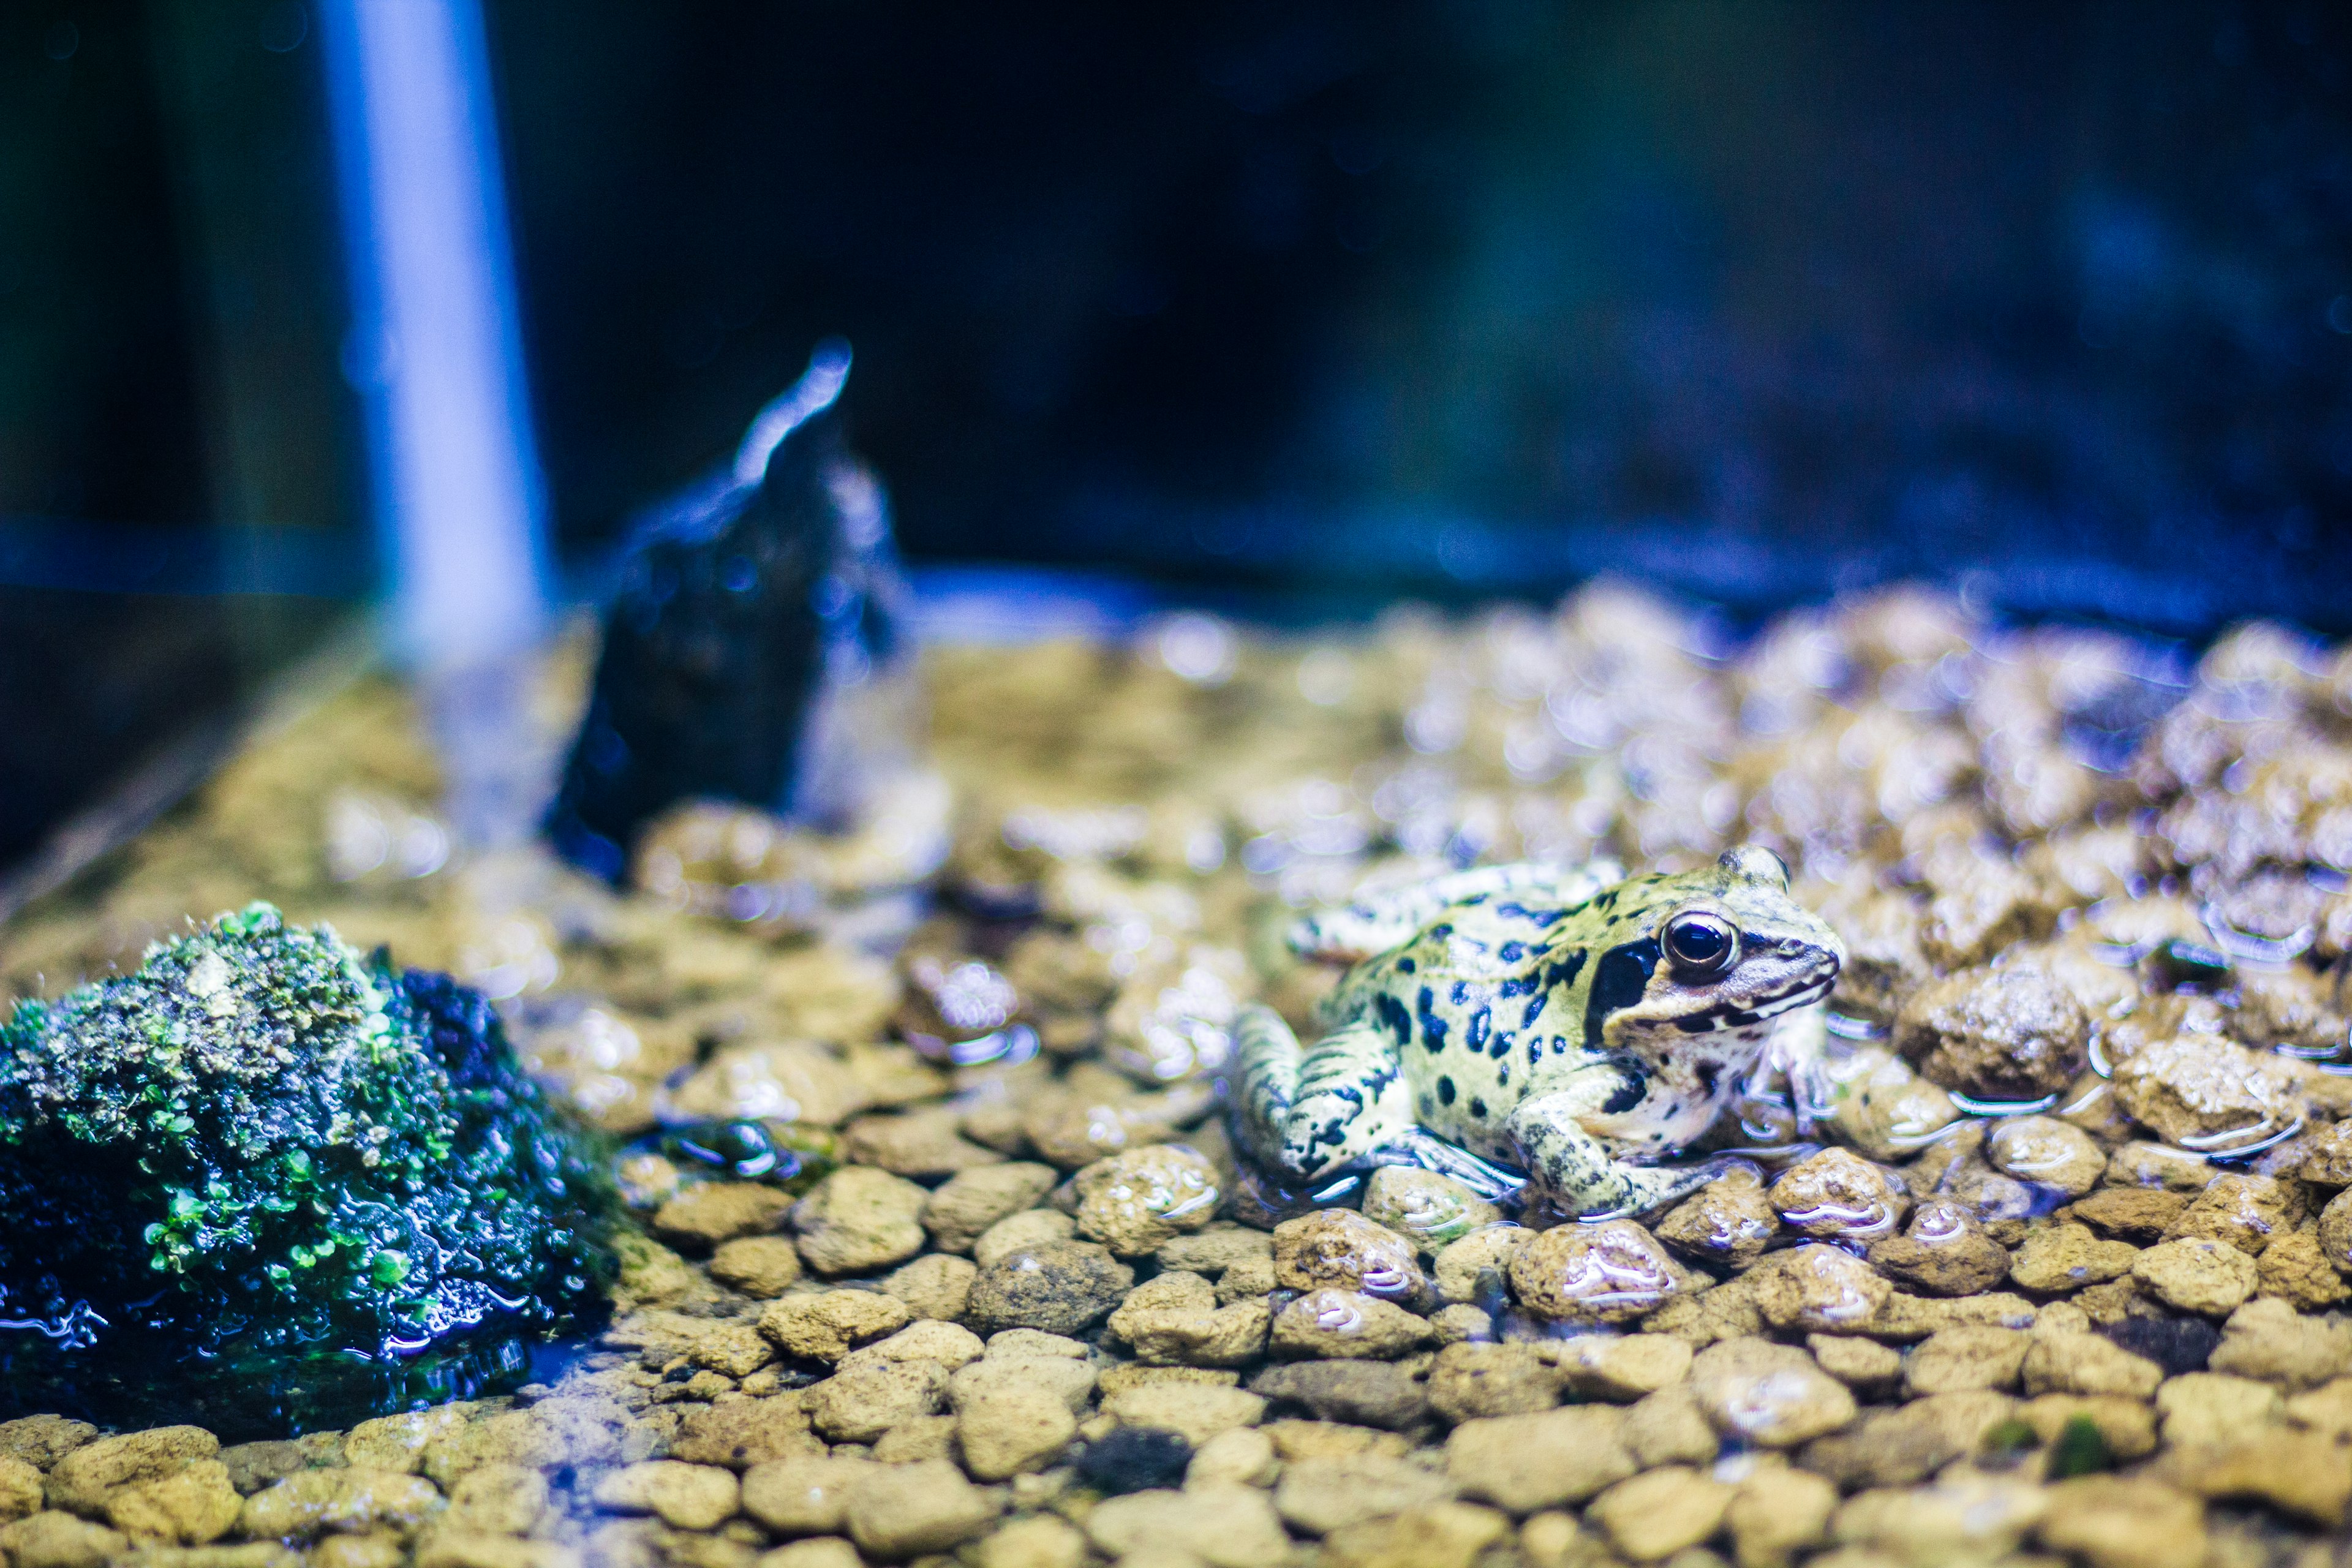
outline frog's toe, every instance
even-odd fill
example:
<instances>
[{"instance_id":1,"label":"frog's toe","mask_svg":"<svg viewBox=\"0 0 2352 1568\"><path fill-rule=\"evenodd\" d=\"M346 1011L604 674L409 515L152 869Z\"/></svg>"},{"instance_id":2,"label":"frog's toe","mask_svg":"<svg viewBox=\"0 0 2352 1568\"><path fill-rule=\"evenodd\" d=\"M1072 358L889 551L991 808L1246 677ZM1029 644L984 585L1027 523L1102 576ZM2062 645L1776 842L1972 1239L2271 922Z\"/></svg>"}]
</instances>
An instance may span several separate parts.
<instances>
[{"instance_id":1,"label":"frog's toe","mask_svg":"<svg viewBox=\"0 0 2352 1568\"><path fill-rule=\"evenodd\" d=\"M1454 1179L1485 1202L1500 1203L1517 1196L1527 1185L1525 1174L1489 1163L1416 1126L1402 1131L1372 1156L1371 1163L1411 1165Z\"/></svg>"}]
</instances>

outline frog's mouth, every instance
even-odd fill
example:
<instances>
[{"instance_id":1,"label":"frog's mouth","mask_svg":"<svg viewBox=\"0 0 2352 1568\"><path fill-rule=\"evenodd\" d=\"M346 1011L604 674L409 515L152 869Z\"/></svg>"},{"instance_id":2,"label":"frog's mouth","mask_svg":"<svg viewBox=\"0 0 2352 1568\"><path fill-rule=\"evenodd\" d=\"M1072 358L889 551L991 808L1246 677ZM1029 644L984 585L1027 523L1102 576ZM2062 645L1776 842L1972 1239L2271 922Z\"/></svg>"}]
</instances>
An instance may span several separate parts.
<instances>
[{"instance_id":1,"label":"frog's mouth","mask_svg":"<svg viewBox=\"0 0 2352 1568\"><path fill-rule=\"evenodd\" d=\"M1727 1006L1695 1016L1675 1020L1676 1027L1685 1033L1694 1034L1748 1027L1824 999L1833 987L1835 976L1803 981L1788 989L1741 1005Z\"/></svg>"}]
</instances>

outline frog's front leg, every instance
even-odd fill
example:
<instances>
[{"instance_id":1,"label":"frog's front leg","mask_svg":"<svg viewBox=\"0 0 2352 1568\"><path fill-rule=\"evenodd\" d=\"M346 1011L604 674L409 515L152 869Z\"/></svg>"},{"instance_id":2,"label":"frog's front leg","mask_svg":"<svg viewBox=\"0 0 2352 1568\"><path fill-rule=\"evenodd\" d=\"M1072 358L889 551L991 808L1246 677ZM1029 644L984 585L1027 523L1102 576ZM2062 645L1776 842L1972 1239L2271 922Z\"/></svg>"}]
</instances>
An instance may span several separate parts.
<instances>
[{"instance_id":1,"label":"frog's front leg","mask_svg":"<svg viewBox=\"0 0 2352 1568\"><path fill-rule=\"evenodd\" d=\"M1591 1217L1642 1213L1684 1197L1719 1175L1731 1162L1717 1160L1682 1167L1636 1167L1620 1162L1584 1128L1580 1117L1597 1110L1622 1087L1622 1075L1611 1068L1578 1073L1566 1087L1522 1100L1504 1121L1504 1134L1514 1143L1529 1174L1531 1187L1544 1193L1567 1215Z\"/></svg>"},{"instance_id":2,"label":"frog's front leg","mask_svg":"<svg viewBox=\"0 0 2352 1568\"><path fill-rule=\"evenodd\" d=\"M1303 1181L1360 1163L1414 1127L1410 1091L1403 1080L1393 1037L1369 1020L1343 1026L1304 1052L1287 1024L1269 1008L1244 1008L1234 1025L1239 1072L1239 1117L1243 1140L1258 1161Z\"/></svg>"}]
</instances>

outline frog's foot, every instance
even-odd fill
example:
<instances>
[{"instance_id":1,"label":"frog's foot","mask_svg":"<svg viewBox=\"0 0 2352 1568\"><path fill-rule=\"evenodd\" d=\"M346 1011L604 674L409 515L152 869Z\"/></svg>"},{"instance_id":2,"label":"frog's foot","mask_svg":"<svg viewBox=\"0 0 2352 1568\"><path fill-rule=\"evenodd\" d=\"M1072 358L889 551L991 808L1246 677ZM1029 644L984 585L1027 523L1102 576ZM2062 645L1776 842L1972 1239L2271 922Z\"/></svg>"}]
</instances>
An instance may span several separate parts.
<instances>
[{"instance_id":1,"label":"frog's foot","mask_svg":"<svg viewBox=\"0 0 2352 1568\"><path fill-rule=\"evenodd\" d=\"M1479 1198L1493 1204L1511 1199L1528 1184L1524 1174L1489 1163L1416 1125L1385 1144L1370 1157L1368 1163L1413 1166L1444 1175L1462 1184Z\"/></svg>"},{"instance_id":2,"label":"frog's foot","mask_svg":"<svg viewBox=\"0 0 2352 1568\"><path fill-rule=\"evenodd\" d=\"M1402 945L1454 905L1480 899L1518 895L1564 905L1583 902L1622 877L1622 869L1611 861L1570 868L1532 862L1478 868L1441 878L1364 892L1346 907L1319 910L1298 921L1288 932L1288 945L1301 957L1334 963L1352 963Z\"/></svg>"},{"instance_id":3,"label":"frog's foot","mask_svg":"<svg viewBox=\"0 0 2352 1568\"><path fill-rule=\"evenodd\" d=\"M1239 1071L1237 1115L1242 1142L1255 1158L1271 1168L1304 1181L1366 1163L1377 1152L1415 1129L1409 1093L1397 1063L1392 1037L1369 1023L1342 1028L1305 1052L1281 1016L1260 1005L1244 1009L1234 1024Z\"/></svg>"}]
</instances>

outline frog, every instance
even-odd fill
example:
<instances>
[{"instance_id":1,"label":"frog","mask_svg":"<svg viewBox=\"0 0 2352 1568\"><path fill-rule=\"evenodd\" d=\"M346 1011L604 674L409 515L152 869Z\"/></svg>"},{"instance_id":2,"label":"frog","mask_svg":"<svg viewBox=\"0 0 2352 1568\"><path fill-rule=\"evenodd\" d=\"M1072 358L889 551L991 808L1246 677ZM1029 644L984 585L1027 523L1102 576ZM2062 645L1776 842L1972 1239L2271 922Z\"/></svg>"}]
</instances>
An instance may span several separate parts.
<instances>
[{"instance_id":1,"label":"frog","mask_svg":"<svg viewBox=\"0 0 2352 1568\"><path fill-rule=\"evenodd\" d=\"M1308 914L1287 935L1301 958L1350 967L1318 1007L1322 1037L1305 1048L1282 1016L1260 1005L1243 1009L1234 1025L1233 1118L1236 1142L1279 1183L1308 1186L1382 1164L1413 1165L1455 1178L1486 1200L1548 1204L1561 1215L1591 1219L1641 1214L1685 1197L1732 1168L1736 1155L1671 1164L1707 1133L1788 1019L1828 996L1846 955L1836 931L1791 897L1788 865L1768 847L1743 845L1700 868L1627 877L1605 861L1570 867L1531 862L1471 868L1359 897L1351 905Z\"/></svg>"}]
</instances>

